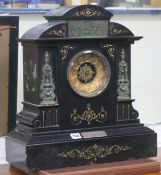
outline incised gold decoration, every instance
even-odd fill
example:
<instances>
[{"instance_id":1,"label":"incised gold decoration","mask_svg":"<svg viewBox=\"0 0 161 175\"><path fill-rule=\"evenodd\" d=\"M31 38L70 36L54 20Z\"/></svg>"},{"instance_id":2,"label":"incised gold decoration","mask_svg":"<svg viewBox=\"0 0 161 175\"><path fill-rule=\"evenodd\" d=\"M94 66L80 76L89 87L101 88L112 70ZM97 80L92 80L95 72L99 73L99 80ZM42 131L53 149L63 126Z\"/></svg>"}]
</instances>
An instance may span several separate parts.
<instances>
[{"instance_id":1,"label":"incised gold decoration","mask_svg":"<svg viewBox=\"0 0 161 175\"><path fill-rule=\"evenodd\" d=\"M69 45L66 45L62 47L61 52L62 57L62 61L63 63L69 53L69 50L72 49L73 49L73 47Z\"/></svg>"},{"instance_id":2,"label":"incised gold decoration","mask_svg":"<svg viewBox=\"0 0 161 175\"><path fill-rule=\"evenodd\" d=\"M102 45L103 48L107 48L108 54L109 52L110 57L114 59L114 54L115 50L113 45L111 44L106 44Z\"/></svg>"},{"instance_id":3,"label":"incised gold decoration","mask_svg":"<svg viewBox=\"0 0 161 175\"><path fill-rule=\"evenodd\" d=\"M111 74L110 66L106 58L105 59L102 55L96 54L91 51L91 52L78 53L71 61L69 64L68 69L68 80L70 84L70 85L75 92L81 96L86 97L92 97L96 96L101 93L105 90L109 82Z\"/></svg>"},{"instance_id":4,"label":"incised gold decoration","mask_svg":"<svg viewBox=\"0 0 161 175\"><path fill-rule=\"evenodd\" d=\"M119 29L117 28L112 25L110 27L110 31L111 35L115 36L118 35L128 33L128 31L124 29Z\"/></svg>"},{"instance_id":5,"label":"incised gold decoration","mask_svg":"<svg viewBox=\"0 0 161 175\"><path fill-rule=\"evenodd\" d=\"M98 114L92 110L91 105L92 104L87 104L86 110L82 113L84 114L80 114L79 115L78 110L77 108L74 108L72 113L71 114L71 118L70 116L71 121L74 125L78 125L82 123L83 121L87 122L88 125L90 125L92 120L93 121L100 123L103 122L107 119L107 112L104 108L104 106L101 106L100 108L100 112Z\"/></svg>"},{"instance_id":6,"label":"incised gold decoration","mask_svg":"<svg viewBox=\"0 0 161 175\"><path fill-rule=\"evenodd\" d=\"M58 30L48 31L47 34L49 35L53 35L61 37L65 37L66 33L67 30L65 25L62 25Z\"/></svg>"},{"instance_id":7,"label":"incised gold decoration","mask_svg":"<svg viewBox=\"0 0 161 175\"><path fill-rule=\"evenodd\" d=\"M99 11L93 10L95 9L88 8L80 11L78 11L73 15L76 16L83 16L87 17L96 16L103 16L103 14Z\"/></svg>"},{"instance_id":8,"label":"incised gold decoration","mask_svg":"<svg viewBox=\"0 0 161 175\"><path fill-rule=\"evenodd\" d=\"M109 155L118 154L121 152L124 152L131 149L132 148L127 145L122 146L118 145L114 145L110 146L107 145L103 146L95 144L95 145L89 147L85 147L80 150L78 149L74 149L70 151L66 152L63 152L57 155L57 157L63 158L80 159L80 158L83 159L97 161L97 159L102 159L108 157Z\"/></svg>"}]
</instances>

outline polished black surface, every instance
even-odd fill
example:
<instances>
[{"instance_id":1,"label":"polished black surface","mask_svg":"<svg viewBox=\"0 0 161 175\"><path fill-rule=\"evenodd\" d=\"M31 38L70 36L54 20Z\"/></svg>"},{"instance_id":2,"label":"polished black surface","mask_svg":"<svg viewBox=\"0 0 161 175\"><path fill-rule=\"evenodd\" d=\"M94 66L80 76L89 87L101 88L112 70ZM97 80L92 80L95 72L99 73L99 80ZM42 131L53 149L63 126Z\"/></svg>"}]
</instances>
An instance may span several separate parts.
<instances>
[{"instance_id":1,"label":"polished black surface","mask_svg":"<svg viewBox=\"0 0 161 175\"><path fill-rule=\"evenodd\" d=\"M70 132L47 135L34 136L28 135L28 138L24 138L23 132L12 132L6 140L7 155L7 159L10 163L16 167L21 169L26 172L39 170L42 169L46 169L61 168L75 166L88 165L109 162L125 160L131 160L141 158L156 156L157 152L156 138L156 134L151 130L145 127L141 126L135 127L130 127L114 129L107 129L101 130L107 133L107 137L99 137L83 138L82 136L82 132L79 132L81 138L76 140L72 139L70 135ZM90 131L83 130L83 133ZM98 129L91 132L98 132ZM19 138L21 138L21 142L19 142ZM25 142L28 140L28 143Z\"/></svg>"},{"instance_id":2,"label":"polished black surface","mask_svg":"<svg viewBox=\"0 0 161 175\"><path fill-rule=\"evenodd\" d=\"M17 116L17 127L10 133L6 139L7 159L11 164L25 171L30 171L44 169L60 168L64 167L73 166L88 165L98 163L109 162L156 156L156 133L142 124L138 118L139 114L134 108L132 104L134 100L131 97L131 44L143 37L135 36L131 31L121 24L110 22L112 14L101 7L90 5L84 5L67 9L65 7L58 9L58 13L51 11L46 16L48 23L42 24L32 28L19 39L23 46L24 76L24 96L23 109ZM84 58L82 53L90 53L101 55L102 60L90 57ZM91 96L92 89L96 90L98 85L106 87ZM73 66L74 67L70 75L68 69ZM78 78L77 71L80 74L83 81ZM76 90L71 87L72 82L77 88ZM78 59L74 64L73 59L77 57L79 53ZM109 82L105 85L101 82ZM86 93L82 95L81 91ZM77 27L78 23L82 24ZM88 34L92 32L92 35Z\"/></svg>"}]
</instances>

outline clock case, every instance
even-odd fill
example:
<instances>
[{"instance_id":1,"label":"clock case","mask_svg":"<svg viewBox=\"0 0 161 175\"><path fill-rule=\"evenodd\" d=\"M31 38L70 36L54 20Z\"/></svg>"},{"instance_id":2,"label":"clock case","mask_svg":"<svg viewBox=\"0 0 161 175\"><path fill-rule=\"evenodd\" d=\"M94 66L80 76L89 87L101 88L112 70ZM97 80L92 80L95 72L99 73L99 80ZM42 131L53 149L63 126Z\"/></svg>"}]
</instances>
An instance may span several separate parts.
<instances>
[{"instance_id":1,"label":"clock case","mask_svg":"<svg viewBox=\"0 0 161 175\"><path fill-rule=\"evenodd\" d=\"M133 35L131 31L123 25L110 21L112 14L108 11L98 6L90 5L84 5L73 7L62 7L51 11L44 16L49 21L32 28L19 39L23 46L24 88L24 95L23 110L17 116L17 126L6 138L6 157L8 162L12 165L26 172L44 169L51 169L68 167L118 161L135 159L156 156L157 152L157 136L155 132L141 124L138 118L138 112L133 108L132 103L134 101L131 97L131 44L142 38ZM73 91L68 80L67 70L71 60L76 54L88 51L97 52L103 55L108 60L111 72L109 83L106 89L101 93L93 97L83 97Z\"/></svg>"}]
</instances>

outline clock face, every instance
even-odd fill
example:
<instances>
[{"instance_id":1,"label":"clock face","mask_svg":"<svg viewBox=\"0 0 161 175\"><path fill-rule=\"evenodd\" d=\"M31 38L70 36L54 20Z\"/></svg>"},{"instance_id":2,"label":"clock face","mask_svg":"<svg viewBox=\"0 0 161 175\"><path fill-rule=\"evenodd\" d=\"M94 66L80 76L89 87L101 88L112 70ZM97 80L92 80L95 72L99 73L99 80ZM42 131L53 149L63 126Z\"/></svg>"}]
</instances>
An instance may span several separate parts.
<instances>
[{"instance_id":1,"label":"clock face","mask_svg":"<svg viewBox=\"0 0 161 175\"><path fill-rule=\"evenodd\" d=\"M68 80L71 87L78 95L85 97L94 97L98 95L104 91L109 83L110 78L111 76L111 72L110 65L106 57L99 52L91 50L85 50L87 51L82 51L76 54L72 59L69 64L67 71Z\"/></svg>"}]
</instances>

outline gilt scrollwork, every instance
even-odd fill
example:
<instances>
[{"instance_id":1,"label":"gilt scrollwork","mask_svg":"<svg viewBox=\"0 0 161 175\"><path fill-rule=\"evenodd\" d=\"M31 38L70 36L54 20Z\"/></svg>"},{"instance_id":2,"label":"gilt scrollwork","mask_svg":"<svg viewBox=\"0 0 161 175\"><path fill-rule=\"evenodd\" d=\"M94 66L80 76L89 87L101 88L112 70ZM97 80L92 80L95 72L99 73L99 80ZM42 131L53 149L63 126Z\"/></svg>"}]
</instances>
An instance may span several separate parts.
<instances>
[{"instance_id":1,"label":"gilt scrollwork","mask_svg":"<svg viewBox=\"0 0 161 175\"><path fill-rule=\"evenodd\" d=\"M125 57L126 59L125 50L123 49L121 50L120 59L119 66L118 81L117 80L118 87L117 91L118 95L118 100L125 100L130 99L130 93L129 84L130 84L128 76L128 63L127 65L126 61Z\"/></svg>"},{"instance_id":2,"label":"gilt scrollwork","mask_svg":"<svg viewBox=\"0 0 161 175\"><path fill-rule=\"evenodd\" d=\"M110 32L112 36L124 35L124 34L128 33L128 30L121 28L123 29L118 28L114 25L111 25L110 28Z\"/></svg>"},{"instance_id":3,"label":"gilt scrollwork","mask_svg":"<svg viewBox=\"0 0 161 175\"><path fill-rule=\"evenodd\" d=\"M63 26L60 26L60 28L56 30L57 29L49 31L48 30L47 35L52 35L60 37L65 37L67 29L65 25L61 25Z\"/></svg>"},{"instance_id":4,"label":"gilt scrollwork","mask_svg":"<svg viewBox=\"0 0 161 175\"><path fill-rule=\"evenodd\" d=\"M114 145L110 146L106 145L103 146L95 144L94 145L89 147L85 147L79 150L80 149L75 149L65 152L63 152L57 155L58 156L56 157L63 158L80 159L81 157L81 159L97 161L97 159L102 159L108 157L109 155L118 154L121 152L123 152L127 151L131 149L131 147L127 145L122 146L118 145Z\"/></svg>"},{"instance_id":5,"label":"gilt scrollwork","mask_svg":"<svg viewBox=\"0 0 161 175\"><path fill-rule=\"evenodd\" d=\"M108 53L113 60L114 58L115 49L114 46L111 44L105 44L100 47L105 48L106 48Z\"/></svg>"},{"instance_id":6,"label":"gilt scrollwork","mask_svg":"<svg viewBox=\"0 0 161 175\"><path fill-rule=\"evenodd\" d=\"M94 121L95 121L99 123L104 122L107 118L107 112L104 107L105 106L101 106L100 108L100 112L98 113L96 113L93 109L92 111L91 104L87 104L86 109L82 114L80 114L78 113L78 109L76 108L73 109L73 112L72 112L70 117L71 121L74 125L78 125L82 123L84 121L85 123L86 121L89 126L93 120Z\"/></svg>"},{"instance_id":7,"label":"gilt scrollwork","mask_svg":"<svg viewBox=\"0 0 161 175\"><path fill-rule=\"evenodd\" d=\"M99 11L89 8L85 9L78 11L73 15L76 16L80 16L78 17L83 16L87 17L96 16L103 16L103 14Z\"/></svg>"},{"instance_id":8,"label":"gilt scrollwork","mask_svg":"<svg viewBox=\"0 0 161 175\"><path fill-rule=\"evenodd\" d=\"M62 47L61 51L62 59L63 64L64 62L64 61L67 57L69 53L69 50L74 48L70 45L66 45Z\"/></svg>"}]
</instances>

